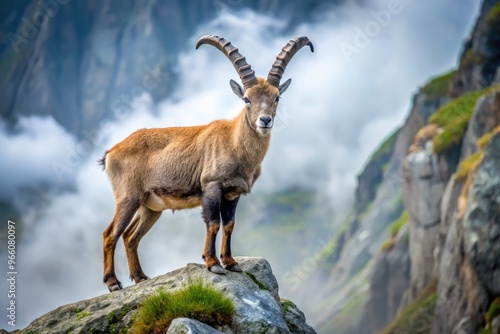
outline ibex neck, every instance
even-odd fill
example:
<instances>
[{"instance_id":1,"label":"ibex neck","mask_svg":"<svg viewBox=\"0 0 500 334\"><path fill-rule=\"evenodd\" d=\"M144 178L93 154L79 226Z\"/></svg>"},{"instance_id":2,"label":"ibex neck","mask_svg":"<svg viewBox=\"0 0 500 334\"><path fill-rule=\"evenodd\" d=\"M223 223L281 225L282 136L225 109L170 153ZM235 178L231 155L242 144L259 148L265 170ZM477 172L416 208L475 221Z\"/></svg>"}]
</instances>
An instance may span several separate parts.
<instances>
[{"instance_id":1,"label":"ibex neck","mask_svg":"<svg viewBox=\"0 0 500 334\"><path fill-rule=\"evenodd\" d=\"M238 157L257 164L260 164L264 158L269 146L271 135L262 136L258 134L254 126L248 117L244 108L234 120L235 122L235 131L233 135L233 146Z\"/></svg>"}]
</instances>

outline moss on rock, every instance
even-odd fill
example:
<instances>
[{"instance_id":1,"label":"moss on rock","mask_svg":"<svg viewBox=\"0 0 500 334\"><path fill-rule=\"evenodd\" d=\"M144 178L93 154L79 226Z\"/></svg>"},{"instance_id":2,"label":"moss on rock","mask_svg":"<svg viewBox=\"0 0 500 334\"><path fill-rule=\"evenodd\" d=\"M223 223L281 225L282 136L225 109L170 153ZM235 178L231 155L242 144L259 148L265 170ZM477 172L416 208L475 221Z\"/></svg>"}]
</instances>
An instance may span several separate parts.
<instances>
[{"instance_id":1,"label":"moss on rock","mask_svg":"<svg viewBox=\"0 0 500 334\"><path fill-rule=\"evenodd\" d=\"M475 107L480 97L499 89L499 85L481 90L467 93L458 98L451 101L439 109L429 120L430 123L438 125L442 130L433 137L433 149L435 153L442 153L460 143L463 137L465 129L473 113Z\"/></svg>"},{"instance_id":2,"label":"moss on rock","mask_svg":"<svg viewBox=\"0 0 500 334\"><path fill-rule=\"evenodd\" d=\"M381 333L384 334L390 334L403 333L413 334L430 333L433 320L435 313L434 311L437 299L437 280L433 280L430 284L421 290L415 301L402 310L398 317L389 324L386 327Z\"/></svg>"},{"instance_id":3,"label":"moss on rock","mask_svg":"<svg viewBox=\"0 0 500 334\"><path fill-rule=\"evenodd\" d=\"M432 78L420 91L426 95L427 100L433 100L447 95L448 91L448 87L449 83L455 74L457 70L452 70L444 74L437 77Z\"/></svg>"}]
</instances>

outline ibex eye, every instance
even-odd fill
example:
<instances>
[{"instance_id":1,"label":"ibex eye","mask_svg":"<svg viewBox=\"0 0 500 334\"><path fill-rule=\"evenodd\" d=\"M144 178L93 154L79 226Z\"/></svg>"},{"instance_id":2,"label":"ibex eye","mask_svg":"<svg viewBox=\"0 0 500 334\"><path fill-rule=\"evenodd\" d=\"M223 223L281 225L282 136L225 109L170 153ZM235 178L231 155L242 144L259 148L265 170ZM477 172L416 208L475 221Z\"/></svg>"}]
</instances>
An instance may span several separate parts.
<instances>
[{"instance_id":1,"label":"ibex eye","mask_svg":"<svg viewBox=\"0 0 500 334\"><path fill-rule=\"evenodd\" d=\"M277 96L275 102L278 103L281 97L279 96Z\"/></svg>"},{"instance_id":2,"label":"ibex eye","mask_svg":"<svg viewBox=\"0 0 500 334\"><path fill-rule=\"evenodd\" d=\"M245 103L246 104L250 104L251 102L248 98L244 97L243 100Z\"/></svg>"}]
</instances>

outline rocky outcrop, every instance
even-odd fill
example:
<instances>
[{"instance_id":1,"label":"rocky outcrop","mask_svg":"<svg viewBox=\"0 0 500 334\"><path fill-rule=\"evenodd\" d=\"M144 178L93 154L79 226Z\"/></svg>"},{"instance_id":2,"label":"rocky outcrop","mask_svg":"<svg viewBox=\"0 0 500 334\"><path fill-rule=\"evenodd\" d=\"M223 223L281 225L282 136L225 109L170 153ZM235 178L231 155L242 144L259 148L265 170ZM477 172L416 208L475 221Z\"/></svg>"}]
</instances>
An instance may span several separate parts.
<instances>
[{"instance_id":1,"label":"rocky outcrop","mask_svg":"<svg viewBox=\"0 0 500 334\"><path fill-rule=\"evenodd\" d=\"M236 311L231 325L216 329L194 320L182 318L174 320L167 333L258 333L281 333L314 334L314 329L307 325L304 314L291 301L280 301L278 293L278 284L267 261L261 258L237 257L238 262L245 273L235 273L229 272L225 275L215 275L206 270L205 266L198 264L189 264L183 268L143 282L120 291L107 294L90 299L63 306L35 320L27 328L14 332L18 334L29 333L101 333L120 332L130 328L133 318L142 300L160 288L171 291L176 290L192 281L201 281L212 286L226 295L233 301Z\"/></svg>"},{"instance_id":2,"label":"rocky outcrop","mask_svg":"<svg viewBox=\"0 0 500 334\"><path fill-rule=\"evenodd\" d=\"M474 174L468 176L467 181L459 180L454 176L450 178L450 174L456 170L456 164L447 151L448 159L442 156L433 154L431 148L433 144L430 140L435 133L429 133L428 129L433 126L428 126L419 132L430 135L421 141L418 134L412 152L408 155L406 168L408 175L405 179L405 206L410 214L410 250L412 266L410 288L403 301L401 307L408 305L432 278L439 278L436 312L436 319L433 326L436 333L450 332L473 333L477 330L488 303L488 295L479 282L481 276L471 265L464 253L464 243L467 233L464 229L466 223L464 219L465 203L469 203L467 196ZM493 92L480 99L475 108L462 141L459 160L463 161L479 150L477 141L500 124L498 105L498 92ZM483 209L491 214L497 210L491 205ZM416 172L421 172L424 177L419 181ZM420 181L422 188L414 187ZM425 187L427 180L433 181ZM476 311L470 312L473 307ZM464 316L469 313L469 317Z\"/></svg>"},{"instance_id":3,"label":"rocky outcrop","mask_svg":"<svg viewBox=\"0 0 500 334\"><path fill-rule=\"evenodd\" d=\"M420 290L430 283L433 277L434 259L434 249L437 239L441 217L440 204L448 179L456 167L456 162L444 156L434 154L432 150L432 137L438 131L431 131L431 136L424 136L433 125L430 125L419 132L412 146L413 151L406 156L403 166L404 180L403 186L405 207L409 214L410 238L409 247L411 262L410 288L405 299L405 304L413 301Z\"/></svg>"},{"instance_id":4,"label":"rocky outcrop","mask_svg":"<svg viewBox=\"0 0 500 334\"><path fill-rule=\"evenodd\" d=\"M281 302L282 312L286 323L291 333L302 334L314 334L315 330L310 326L306 323L306 319L304 314L292 301L282 299Z\"/></svg>"},{"instance_id":5,"label":"rocky outcrop","mask_svg":"<svg viewBox=\"0 0 500 334\"><path fill-rule=\"evenodd\" d=\"M469 192L467 209L464 218L464 251L468 256L472 268L477 274L482 284L492 295L500 296L500 134L494 135L486 149L482 162Z\"/></svg>"},{"instance_id":6,"label":"rocky outcrop","mask_svg":"<svg viewBox=\"0 0 500 334\"><path fill-rule=\"evenodd\" d=\"M500 135L496 133L491 140L485 151L483 160L477 171L470 175L461 192L456 214L449 229L440 265L440 281L438 287L438 299L436 307L436 316L433 326L433 333L477 333L484 325L484 316L492 300L500 295L500 242ZM465 205L465 212L461 207ZM453 178L450 182L456 182Z\"/></svg>"},{"instance_id":7,"label":"rocky outcrop","mask_svg":"<svg viewBox=\"0 0 500 334\"><path fill-rule=\"evenodd\" d=\"M468 124L463 140L461 152L461 158L463 159L471 155L479 150L478 144L478 140L487 133L491 132L494 128L500 124L500 91L493 91L490 93L480 98L472 116Z\"/></svg>"},{"instance_id":8,"label":"rocky outcrop","mask_svg":"<svg viewBox=\"0 0 500 334\"><path fill-rule=\"evenodd\" d=\"M487 87L494 82L500 82L500 73L499 69L500 63L500 15L498 15L498 7L494 10L498 4L498 0L484 0L481 9L480 15L476 23L470 38L465 43L460 59L459 67L454 77L450 86L450 93L452 97L457 97L468 91L472 91Z\"/></svg>"}]
</instances>

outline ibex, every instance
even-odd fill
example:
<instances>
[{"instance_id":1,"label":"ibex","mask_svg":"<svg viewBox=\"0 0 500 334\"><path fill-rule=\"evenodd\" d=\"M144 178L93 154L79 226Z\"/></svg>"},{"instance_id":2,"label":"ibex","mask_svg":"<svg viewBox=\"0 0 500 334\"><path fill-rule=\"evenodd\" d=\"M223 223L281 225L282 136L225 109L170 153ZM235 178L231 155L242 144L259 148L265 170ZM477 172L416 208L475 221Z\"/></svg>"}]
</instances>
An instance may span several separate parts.
<instances>
[{"instance_id":1,"label":"ibex","mask_svg":"<svg viewBox=\"0 0 500 334\"><path fill-rule=\"evenodd\" d=\"M202 216L207 228L207 234L202 258L211 272L217 274L226 274L216 256L215 241L222 220L223 232L221 250L221 261L227 271L241 272L241 268L231 255L230 239L235 223L235 212L240 195L248 194L261 171L261 164L269 146L271 133L279 99L291 83L291 78L280 85L280 81L287 65L296 52L307 44L313 53L313 46L307 37L297 37L287 43L277 57L266 79L257 77L245 59L229 41L214 35L200 37L195 49L204 44L209 44L220 50L232 63L240 77L243 87L233 80L229 80L232 90L246 105L233 120L217 120L205 125L186 127L170 127L138 130L106 152L100 162L109 176L116 202L114 217L103 233L104 267L104 282L111 292L122 288L114 272L114 253L117 241L123 235L131 280L137 283L149 278L142 272L137 251L139 242L159 218L162 211L167 209L178 210L202 206Z\"/></svg>"}]
</instances>

